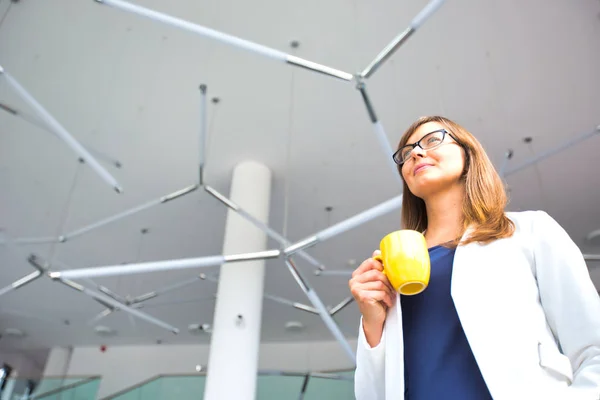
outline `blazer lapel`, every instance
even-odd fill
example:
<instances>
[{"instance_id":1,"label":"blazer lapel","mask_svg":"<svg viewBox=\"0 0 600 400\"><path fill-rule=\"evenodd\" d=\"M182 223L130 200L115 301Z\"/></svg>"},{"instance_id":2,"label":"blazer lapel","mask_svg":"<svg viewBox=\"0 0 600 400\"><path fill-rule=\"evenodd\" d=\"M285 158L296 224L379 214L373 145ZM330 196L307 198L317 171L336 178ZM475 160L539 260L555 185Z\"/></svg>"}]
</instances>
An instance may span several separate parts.
<instances>
[{"instance_id":1,"label":"blazer lapel","mask_svg":"<svg viewBox=\"0 0 600 400\"><path fill-rule=\"evenodd\" d=\"M386 334L386 348L385 371L386 400L399 399L404 398L404 352L401 301L401 296L396 293L396 300L394 308L388 311L385 328Z\"/></svg>"}]
</instances>

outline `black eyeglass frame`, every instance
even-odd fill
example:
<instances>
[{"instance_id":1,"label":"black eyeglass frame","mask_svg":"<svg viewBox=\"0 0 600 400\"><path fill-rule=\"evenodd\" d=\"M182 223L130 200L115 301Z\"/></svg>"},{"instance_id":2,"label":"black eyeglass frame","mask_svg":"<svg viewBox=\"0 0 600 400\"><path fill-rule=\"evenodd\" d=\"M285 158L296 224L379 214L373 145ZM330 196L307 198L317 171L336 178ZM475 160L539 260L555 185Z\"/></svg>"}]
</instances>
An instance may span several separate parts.
<instances>
[{"instance_id":1,"label":"black eyeglass frame","mask_svg":"<svg viewBox=\"0 0 600 400\"><path fill-rule=\"evenodd\" d=\"M408 147L411 147L411 153L416 147L420 147L424 151L432 150L436 148L441 145L444 141L446 134L456 141L456 143L462 147L462 145L456 138L453 134L449 132L445 129L439 129L428 133L425 135L418 141L412 144L408 144L403 146L395 152L392 156L394 162L400 166L401 166L407 161L403 161L398 157L402 155L402 150ZM420 143L431 135L438 132L442 132L443 134L442 138L439 144L431 148L427 149L423 148Z\"/></svg>"}]
</instances>

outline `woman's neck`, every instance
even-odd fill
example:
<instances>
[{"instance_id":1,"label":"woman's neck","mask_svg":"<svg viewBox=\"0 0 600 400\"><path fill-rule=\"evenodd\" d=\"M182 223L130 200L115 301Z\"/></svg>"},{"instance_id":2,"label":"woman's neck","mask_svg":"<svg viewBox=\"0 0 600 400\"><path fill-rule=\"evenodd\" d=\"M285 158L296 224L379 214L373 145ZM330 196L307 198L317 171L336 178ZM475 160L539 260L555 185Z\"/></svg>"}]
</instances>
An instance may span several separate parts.
<instances>
[{"instance_id":1,"label":"woman's neck","mask_svg":"<svg viewBox=\"0 0 600 400\"><path fill-rule=\"evenodd\" d=\"M425 235L428 247L431 247L457 239L461 234L463 227L463 213L464 187L461 185L455 187L451 190L435 194L425 199L428 225Z\"/></svg>"}]
</instances>

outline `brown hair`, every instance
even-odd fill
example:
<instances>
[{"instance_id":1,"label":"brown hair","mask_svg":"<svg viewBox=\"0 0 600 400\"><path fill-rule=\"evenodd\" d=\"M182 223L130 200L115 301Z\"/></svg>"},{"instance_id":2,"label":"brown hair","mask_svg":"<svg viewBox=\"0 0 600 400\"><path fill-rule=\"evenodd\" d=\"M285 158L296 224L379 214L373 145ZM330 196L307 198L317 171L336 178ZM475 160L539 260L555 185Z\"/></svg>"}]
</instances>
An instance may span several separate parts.
<instances>
[{"instance_id":1,"label":"brown hair","mask_svg":"<svg viewBox=\"0 0 600 400\"><path fill-rule=\"evenodd\" d=\"M473 242L488 243L494 240L512 236L515 229L514 223L506 216L504 211L507 203L507 197L503 183L497 172L479 141L468 131L458 124L444 117L438 116L419 117L406 131L399 142L398 149L405 145L412 134L422 125L429 122L436 122L442 125L457 141L465 151L465 169L462 177L464 181L465 193L463 205L463 225L461 236L469 226L473 228L468 238L461 242L459 238L449 245L453 247ZM423 232L427 227L427 216L425 202L420 198L411 193L402 176L400 164L398 169L403 181L402 224L404 229L411 229Z\"/></svg>"}]
</instances>

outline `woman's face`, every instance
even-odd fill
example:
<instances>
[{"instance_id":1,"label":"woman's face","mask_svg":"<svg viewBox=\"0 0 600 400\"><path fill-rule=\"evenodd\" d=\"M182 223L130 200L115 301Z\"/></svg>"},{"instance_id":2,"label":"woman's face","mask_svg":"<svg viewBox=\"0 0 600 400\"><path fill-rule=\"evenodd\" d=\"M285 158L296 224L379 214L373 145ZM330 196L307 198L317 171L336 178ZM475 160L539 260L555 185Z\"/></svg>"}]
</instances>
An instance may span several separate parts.
<instances>
[{"instance_id":1,"label":"woman's face","mask_svg":"<svg viewBox=\"0 0 600 400\"><path fill-rule=\"evenodd\" d=\"M401 167L402 175L411 192L418 197L424 199L430 195L446 190L460 184L460 179L464 169L465 162L464 149L447 133L439 146L430 150L424 150L417 146L412 151L410 156ZM429 133L441 129L449 130L437 122L429 122L420 126L408 139L407 144L414 144Z\"/></svg>"}]
</instances>

